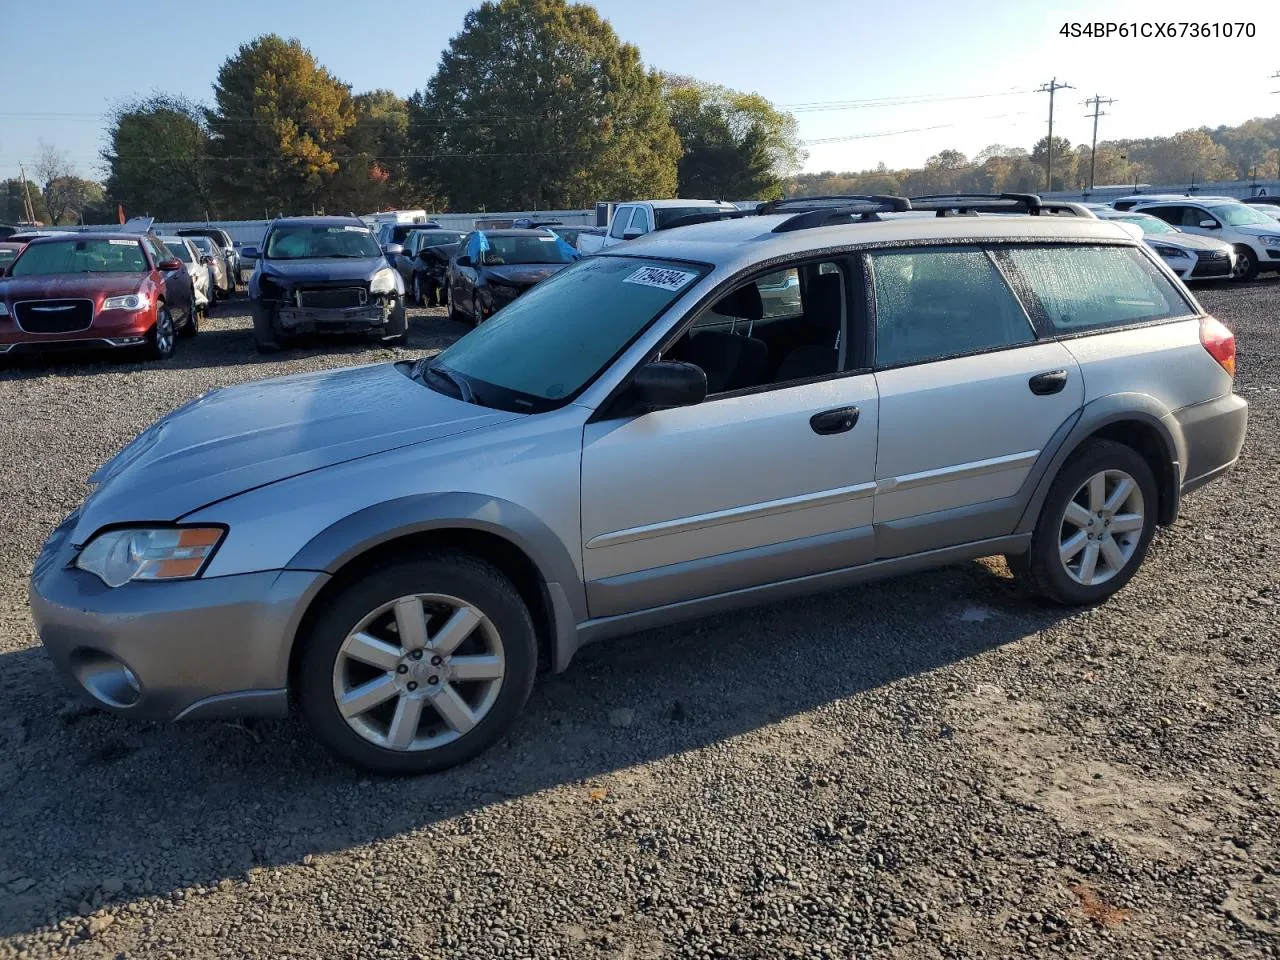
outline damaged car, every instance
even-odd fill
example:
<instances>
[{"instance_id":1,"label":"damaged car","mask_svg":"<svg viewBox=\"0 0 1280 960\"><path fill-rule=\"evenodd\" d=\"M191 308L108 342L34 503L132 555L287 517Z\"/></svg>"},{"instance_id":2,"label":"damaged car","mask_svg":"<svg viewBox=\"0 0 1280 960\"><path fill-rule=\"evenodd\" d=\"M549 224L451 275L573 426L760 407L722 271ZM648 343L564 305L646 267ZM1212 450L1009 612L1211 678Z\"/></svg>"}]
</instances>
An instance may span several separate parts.
<instances>
[{"instance_id":1,"label":"damaged car","mask_svg":"<svg viewBox=\"0 0 1280 960\"><path fill-rule=\"evenodd\" d=\"M314 333L368 333L387 343L402 344L408 340L404 281L386 257L400 252L395 245L381 250L368 227L355 217L300 217L275 220L268 229L261 250L247 250L257 261L248 285L256 346L260 352L274 352L299 335Z\"/></svg>"}]
</instances>

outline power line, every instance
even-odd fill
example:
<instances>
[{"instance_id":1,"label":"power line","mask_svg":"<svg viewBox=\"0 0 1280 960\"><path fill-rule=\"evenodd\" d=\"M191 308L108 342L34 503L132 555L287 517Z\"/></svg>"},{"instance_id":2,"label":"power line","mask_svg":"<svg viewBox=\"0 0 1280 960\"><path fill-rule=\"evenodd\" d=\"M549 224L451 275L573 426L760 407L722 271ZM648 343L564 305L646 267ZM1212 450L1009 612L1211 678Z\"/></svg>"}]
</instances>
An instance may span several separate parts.
<instances>
[{"instance_id":1,"label":"power line","mask_svg":"<svg viewBox=\"0 0 1280 960\"><path fill-rule=\"evenodd\" d=\"M802 141L805 146L810 146L830 144L936 130L990 120L1027 115L1029 111L1016 112L920 127L866 134L856 134Z\"/></svg>"},{"instance_id":2,"label":"power line","mask_svg":"<svg viewBox=\"0 0 1280 960\"><path fill-rule=\"evenodd\" d=\"M1064 89L1074 89L1071 85L1064 83L1059 84L1055 77L1049 83L1041 85L1036 92L1049 92L1049 105L1047 151L1046 190L1052 190L1053 131L1054 96L1057 90Z\"/></svg>"},{"instance_id":3,"label":"power line","mask_svg":"<svg viewBox=\"0 0 1280 960\"><path fill-rule=\"evenodd\" d=\"M1093 128L1091 148L1089 186L1090 191L1094 189L1098 121L1100 116L1108 114L1099 110L1103 104L1110 105L1117 101L1109 98L1104 99L1101 94L1095 94L1093 98L1082 101L1085 106L1092 105Z\"/></svg>"}]
</instances>

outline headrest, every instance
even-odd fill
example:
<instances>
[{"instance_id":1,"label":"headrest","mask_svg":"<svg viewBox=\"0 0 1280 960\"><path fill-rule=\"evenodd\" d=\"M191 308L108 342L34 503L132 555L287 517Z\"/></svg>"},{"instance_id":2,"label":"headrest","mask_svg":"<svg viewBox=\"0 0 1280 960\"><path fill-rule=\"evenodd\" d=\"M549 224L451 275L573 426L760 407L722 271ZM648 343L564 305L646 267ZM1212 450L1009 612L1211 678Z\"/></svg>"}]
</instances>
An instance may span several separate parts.
<instances>
[{"instance_id":1,"label":"headrest","mask_svg":"<svg viewBox=\"0 0 1280 960\"><path fill-rule=\"evenodd\" d=\"M753 321L761 320L764 312L762 300L757 286L753 282L740 288L716 302L711 309L713 313L727 317Z\"/></svg>"}]
</instances>

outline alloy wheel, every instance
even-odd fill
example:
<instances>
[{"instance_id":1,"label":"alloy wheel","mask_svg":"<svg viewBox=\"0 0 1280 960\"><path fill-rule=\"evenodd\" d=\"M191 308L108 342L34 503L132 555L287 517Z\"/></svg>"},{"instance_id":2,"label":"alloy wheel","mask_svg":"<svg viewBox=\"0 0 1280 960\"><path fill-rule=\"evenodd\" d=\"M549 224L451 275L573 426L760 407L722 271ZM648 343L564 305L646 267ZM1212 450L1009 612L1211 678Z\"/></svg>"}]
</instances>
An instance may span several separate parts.
<instances>
[{"instance_id":1,"label":"alloy wheel","mask_svg":"<svg viewBox=\"0 0 1280 960\"><path fill-rule=\"evenodd\" d=\"M1092 475L1081 485L1068 503L1060 523L1059 558L1068 576L1080 585L1093 586L1105 583L1126 567L1141 543L1145 519L1143 495L1137 481L1124 470L1108 469Z\"/></svg>"},{"instance_id":2,"label":"alloy wheel","mask_svg":"<svg viewBox=\"0 0 1280 960\"><path fill-rule=\"evenodd\" d=\"M422 751L438 748L465 736L490 712L501 690L505 673L505 653L499 631L480 609L456 597L442 594L415 594L384 603L360 620L341 644L333 667L333 694L340 714L353 731L373 744L393 751Z\"/></svg>"},{"instance_id":3,"label":"alloy wheel","mask_svg":"<svg viewBox=\"0 0 1280 960\"><path fill-rule=\"evenodd\" d=\"M155 331L155 350L161 356L167 356L173 349L175 335L171 315L167 307L161 307L157 317Z\"/></svg>"},{"instance_id":4,"label":"alloy wheel","mask_svg":"<svg viewBox=\"0 0 1280 960\"><path fill-rule=\"evenodd\" d=\"M1233 280L1242 280L1246 278L1252 270L1253 262L1252 255L1244 251L1238 251L1236 261L1231 274Z\"/></svg>"}]
</instances>

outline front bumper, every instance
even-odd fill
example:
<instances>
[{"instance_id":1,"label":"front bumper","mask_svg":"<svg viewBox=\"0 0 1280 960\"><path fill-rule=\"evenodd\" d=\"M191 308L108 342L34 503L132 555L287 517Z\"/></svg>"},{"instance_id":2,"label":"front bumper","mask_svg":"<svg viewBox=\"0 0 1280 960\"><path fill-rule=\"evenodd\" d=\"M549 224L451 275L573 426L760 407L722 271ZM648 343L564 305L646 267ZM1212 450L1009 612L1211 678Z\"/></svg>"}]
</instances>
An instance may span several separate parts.
<instances>
[{"instance_id":1,"label":"front bumper","mask_svg":"<svg viewBox=\"0 0 1280 960\"><path fill-rule=\"evenodd\" d=\"M1235 265L1235 260L1234 256L1217 259L1198 259L1194 267L1189 274L1190 278L1200 279L1225 278L1230 277Z\"/></svg>"},{"instance_id":2,"label":"front bumper","mask_svg":"<svg viewBox=\"0 0 1280 960\"><path fill-rule=\"evenodd\" d=\"M303 308L290 304L281 304L276 311L277 322L282 330L289 333L363 331L374 329L384 326L389 322L393 308L390 302L368 304L364 306L345 308Z\"/></svg>"},{"instance_id":3,"label":"front bumper","mask_svg":"<svg viewBox=\"0 0 1280 960\"><path fill-rule=\"evenodd\" d=\"M1222 397L1180 409L1173 414L1184 438L1187 462L1181 489L1184 495L1225 474L1237 461L1245 439L1248 419L1248 405L1245 399L1233 392Z\"/></svg>"},{"instance_id":4,"label":"front bumper","mask_svg":"<svg viewBox=\"0 0 1280 960\"><path fill-rule=\"evenodd\" d=\"M57 669L73 688L107 710L146 719L283 714L287 709L289 650L303 611L328 578L326 574L307 571L269 571L232 576L154 583L136 582L112 589L93 575L69 566L76 552L68 541L75 513L52 533L33 569L29 598L34 622L46 650Z\"/></svg>"},{"instance_id":5,"label":"front bumper","mask_svg":"<svg viewBox=\"0 0 1280 960\"><path fill-rule=\"evenodd\" d=\"M136 311L116 310L96 311L89 326L83 329L64 332L42 333L28 332L19 327L13 317L0 318L0 355L40 352L46 350L78 350L96 348L114 348L136 346L142 343L156 322L155 306Z\"/></svg>"}]
</instances>

